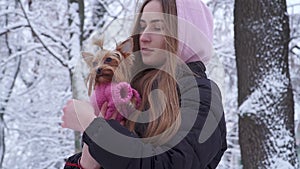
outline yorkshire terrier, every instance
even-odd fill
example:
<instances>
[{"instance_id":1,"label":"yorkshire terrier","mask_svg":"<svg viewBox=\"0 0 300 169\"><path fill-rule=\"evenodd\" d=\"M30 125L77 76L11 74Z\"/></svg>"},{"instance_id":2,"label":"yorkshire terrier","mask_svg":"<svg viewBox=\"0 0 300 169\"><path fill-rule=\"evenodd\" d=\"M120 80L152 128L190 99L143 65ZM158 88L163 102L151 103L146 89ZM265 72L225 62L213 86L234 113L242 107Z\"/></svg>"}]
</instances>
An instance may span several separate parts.
<instances>
[{"instance_id":1,"label":"yorkshire terrier","mask_svg":"<svg viewBox=\"0 0 300 169\"><path fill-rule=\"evenodd\" d=\"M133 64L133 60L134 58L132 52L133 46L133 42L132 37L119 44L117 44L115 50L107 50L103 48L103 38L93 39L93 44L100 48L95 54L87 52L82 52L82 55L90 70L90 72L87 78L88 90L88 94L90 97L91 102L95 110L95 115L98 116L101 108L104 103L107 102L107 109L104 118L109 120L117 110L117 115L116 120L120 122L124 120L124 116L128 116L134 109L139 107L141 100L139 93L131 87L129 83L130 71Z\"/></svg>"}]
</instances>

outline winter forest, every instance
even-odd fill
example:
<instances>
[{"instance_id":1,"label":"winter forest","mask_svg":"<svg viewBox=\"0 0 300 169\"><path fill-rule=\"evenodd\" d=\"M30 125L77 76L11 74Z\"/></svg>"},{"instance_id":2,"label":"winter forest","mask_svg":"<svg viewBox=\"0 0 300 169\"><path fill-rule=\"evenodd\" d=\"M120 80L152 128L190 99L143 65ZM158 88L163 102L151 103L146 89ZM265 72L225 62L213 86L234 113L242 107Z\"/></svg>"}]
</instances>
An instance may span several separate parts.
<instances>
[{"instance_id":1,"label":"winter forest","mask_svg":"<svg viewBox=\"0 0 300 169\"><path fill-rule=\"evenodd\" d=\"M51 169L61 169L64 165L64 159L72 155L79 146L78 140L79 134L60 126L63 106L71 98L87 100L87 90L83 79L86 69L80 58L80 51L85 48L88 39L93 32L106 33L105 39L111 39L113 44L117 41L123 40L130 35L134 14L140 2L131 0L0 0L0 141L0 168L7 169L19 169L23 168L36 169L44 168ZM300 52L300 0L205 0L214 15L214 57L207 66L207 75L217 83L221 89L227 125L227 138L228 148L217 169L265 168L272 169L285 169L300 168L299 162L300 156Z\"/></svg>"}]
</instances>

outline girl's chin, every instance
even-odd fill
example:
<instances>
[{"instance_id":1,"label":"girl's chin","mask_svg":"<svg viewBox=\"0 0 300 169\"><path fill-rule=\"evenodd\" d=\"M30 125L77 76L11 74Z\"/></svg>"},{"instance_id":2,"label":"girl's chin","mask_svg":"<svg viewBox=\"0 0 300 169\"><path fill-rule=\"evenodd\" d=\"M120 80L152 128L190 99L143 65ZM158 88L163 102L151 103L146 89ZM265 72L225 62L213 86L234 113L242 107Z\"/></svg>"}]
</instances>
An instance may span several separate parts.
<instances>
[{"instance_id":1,"label":"girl's chin","mask_svg":"<svg viewBox=\"0 0 300 169\"><path fill-rule=\"evenodd\" d=\"M153 59L147 58L143 58L143 62L144 64L152 67L157 68L161 67L161 66L165 63L161 61L156 61L152 58Z\"/></svg>"},{"instance_id":2,"label":"girl's chin","mask_svg":"<svg viewBox=\"0 0 300 169\"><path fill-rule=\"evenodd\" d=\"M141 52L142 56L148 57L149 56L153 55L154 51L150 50L142 50Z\"/></svg>"}]
</instances>

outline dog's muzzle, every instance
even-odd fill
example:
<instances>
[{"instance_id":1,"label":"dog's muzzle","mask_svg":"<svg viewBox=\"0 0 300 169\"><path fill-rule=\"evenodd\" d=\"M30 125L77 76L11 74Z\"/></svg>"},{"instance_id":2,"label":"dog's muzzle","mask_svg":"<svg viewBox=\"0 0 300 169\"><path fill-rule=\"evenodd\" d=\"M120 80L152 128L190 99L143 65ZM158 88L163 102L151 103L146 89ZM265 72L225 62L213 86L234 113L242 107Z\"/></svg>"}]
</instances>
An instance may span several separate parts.
<instances>
[{"instance_id":1,"label":"dog's muzzle","mask_svg":"<svg viewBox=\"0 0 300 169\"><path fill-rule=\"evenodd\" d=\"M98 68L96 71L97 74L100 75L102 71L102 68Z\"/></svg>"}]
</instances>

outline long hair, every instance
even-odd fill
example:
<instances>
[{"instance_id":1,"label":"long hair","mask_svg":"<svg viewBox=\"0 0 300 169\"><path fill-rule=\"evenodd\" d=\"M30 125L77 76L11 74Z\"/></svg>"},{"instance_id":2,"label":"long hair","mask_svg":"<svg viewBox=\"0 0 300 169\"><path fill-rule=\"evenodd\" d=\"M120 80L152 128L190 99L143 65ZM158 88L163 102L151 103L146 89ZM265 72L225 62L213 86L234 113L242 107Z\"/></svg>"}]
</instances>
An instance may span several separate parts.
<instances>
[{"instance_id":1,"label":"long hair","mask_svg":"<svg viewBox=\"0 0 300 169\"><path fill-rule=\"evenodd\" d=\"M151 69L138 74L132 81L132 86L140 92L142 97L142 103L139 110L148 110L150 113L148 117L150 121L142 138L147 142L157 145L162 145L171 139L177 132L181 123L181 117L179 105L179 99L175 77L176 75L176 57L178 45L177 36L177 15L176 0L157 0L161 3L164 15L165 29L165 35L166 49L170 55L160 70L158 69ZM133 50L135 53L135 62L133 72L138 72L148 67L142 63L139 40L140 36L140 27L139 23L144 7L152 0L145 0L141 7L135 23L132 38L133 36L134 45ZM152 97L149 97L150 92L154 89L160 89L166 97L162 97L159 94ZM128 120L127 124L130 131L134 131L136 123L133 121ZM158 113L161 109L160 103L166 103L162 113ZM139 114L135 117L131 117L131 119L138 119Z\"/></svg>"}]
</instances>

